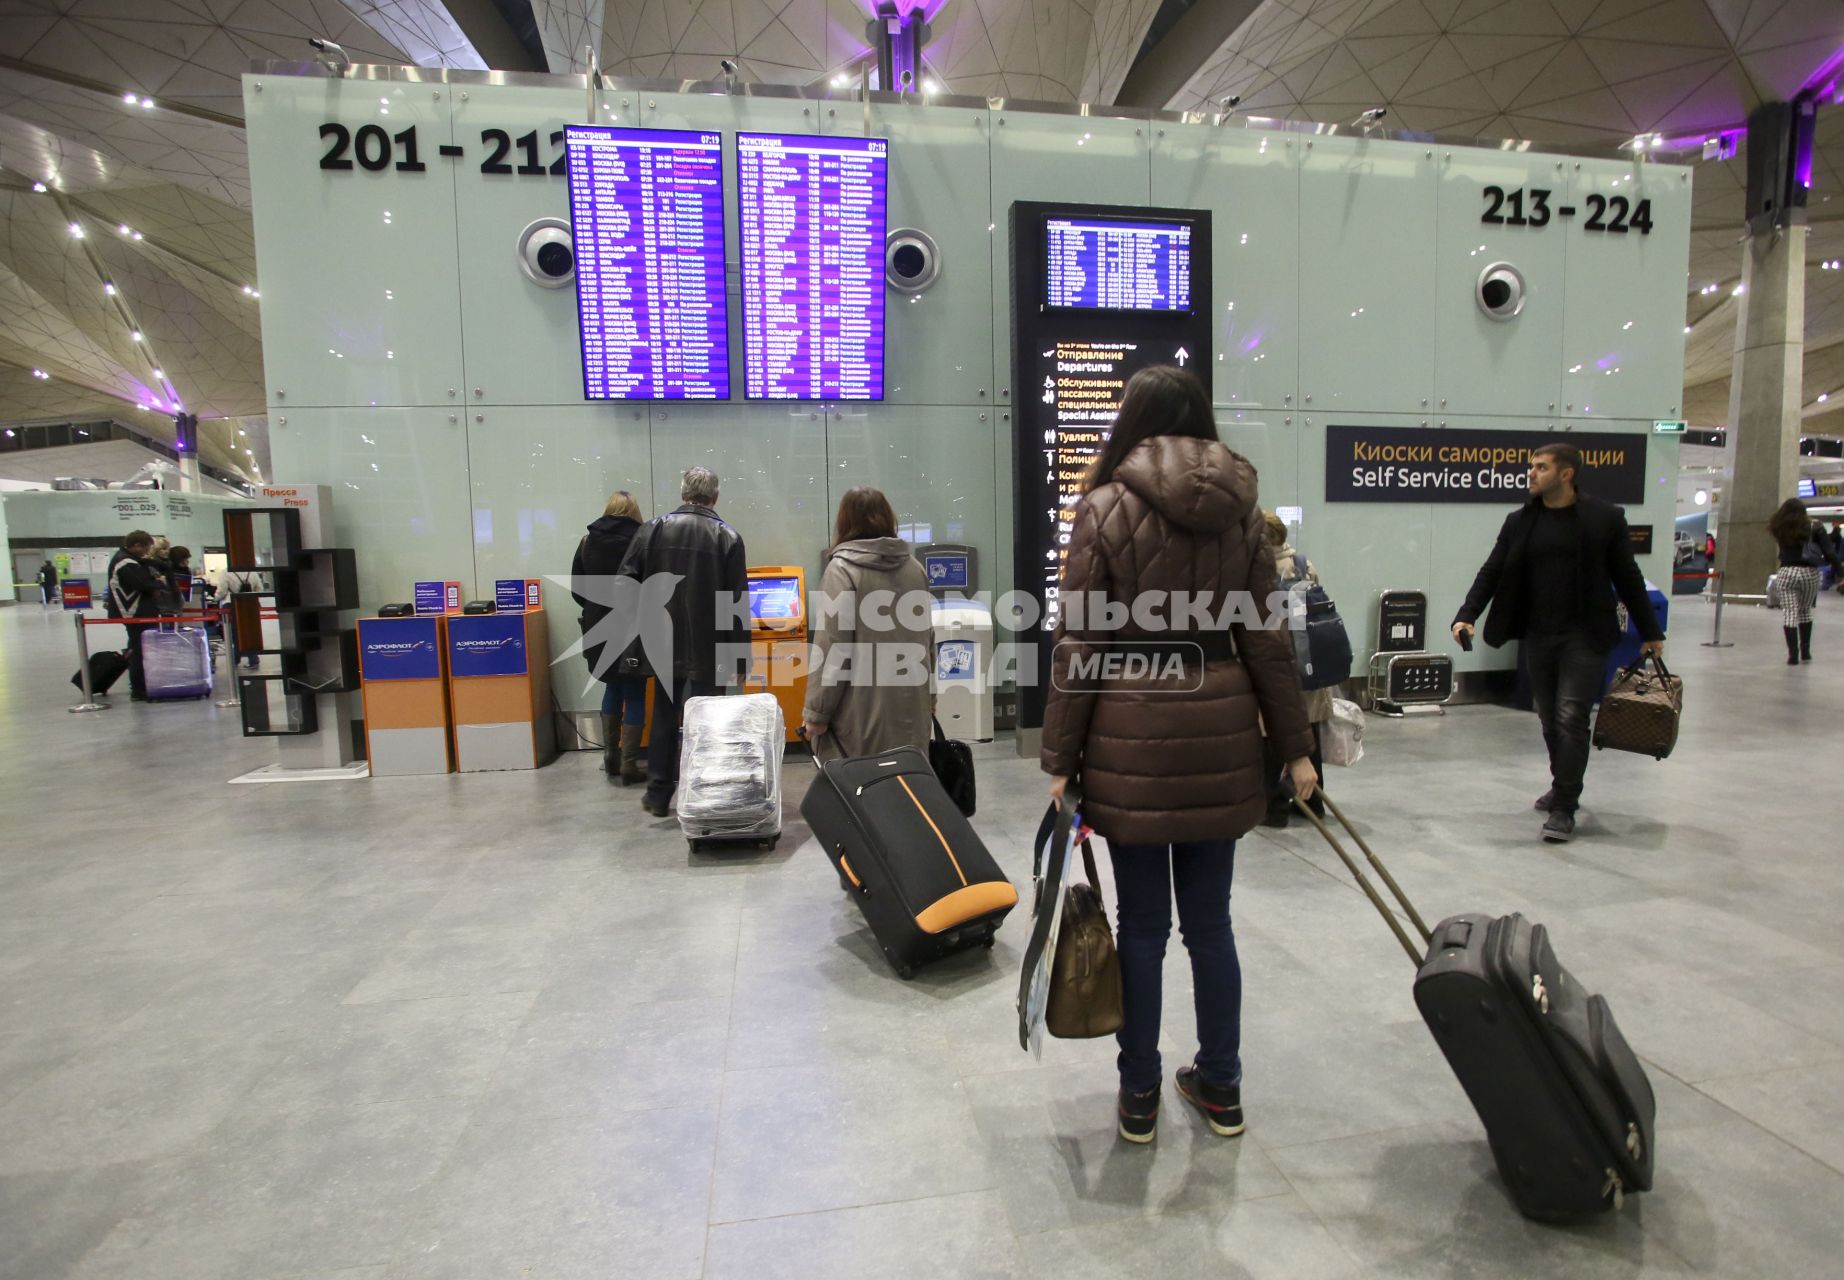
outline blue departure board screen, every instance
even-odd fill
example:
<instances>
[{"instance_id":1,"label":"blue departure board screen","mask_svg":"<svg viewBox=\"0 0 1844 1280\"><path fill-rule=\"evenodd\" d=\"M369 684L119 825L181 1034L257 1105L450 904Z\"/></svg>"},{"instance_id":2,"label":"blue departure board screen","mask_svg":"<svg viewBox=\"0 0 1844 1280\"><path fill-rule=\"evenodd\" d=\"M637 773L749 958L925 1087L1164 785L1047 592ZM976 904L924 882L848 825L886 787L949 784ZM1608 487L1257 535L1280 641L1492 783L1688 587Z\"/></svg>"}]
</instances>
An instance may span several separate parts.
<instances>
[{"instance_id":1,"label":"blue departure board screen","mask_svg":"<svg viewBox=\"0 0 1844 1280\"><path fill-rule=\"evenodd\" d=\"M586 400L729 399L729 364L724 257L724 213L721 134L708 132L569 126L565 132Z\"/></svg>"},{"instance_id":2,"label":"blue departure board screen","mask_svg":"<svg viewBox=\"0 0 1844 1280\"><path fill-rule=\"evenodd\" d=\"M1045 304L1052 309L1191 312L1192 225L1185 223L1051 217L1045 220Z\"/></svg>"},{"instance_id":3,"label":"blue departure board screen","mask_svg":"<svg viewBox=\"0 0 1844 1280\"><path fill-rule=\"evenodd\" d=\"M870 138L739 133L737 137L738 201L742 274L745 393L751 399L836 400L882 400L885 314L884 252L887 203L887 142Z\"/></svg>"}]
</instances>

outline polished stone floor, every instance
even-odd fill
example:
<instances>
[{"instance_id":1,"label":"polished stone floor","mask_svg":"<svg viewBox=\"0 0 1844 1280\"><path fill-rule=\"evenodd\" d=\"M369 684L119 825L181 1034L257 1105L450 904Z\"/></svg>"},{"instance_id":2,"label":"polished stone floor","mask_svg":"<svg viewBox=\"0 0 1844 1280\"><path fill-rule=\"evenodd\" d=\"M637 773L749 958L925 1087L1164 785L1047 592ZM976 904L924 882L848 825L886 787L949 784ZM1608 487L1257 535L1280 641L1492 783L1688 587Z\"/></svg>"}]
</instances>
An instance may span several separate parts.
<instances>
[{"instance_id":1,"label":"polished stone floor","mask_svg":"<svg viewBox=\"0 0 1844 1280\"><path fill-rule=\"evenodd\" d=\"M70 716L71 624L28 608L0 608L0 1276L209 1280L638 1277L1406 1277L1837 1277L1844 1204L1844 844L1837 823L1844 699L1844 601L1822 607L1816 666L1785 668L1775 618L1732 611L1733 649L1706 650L1707 607L1681 603L1671 657L1691 689L1682 745L1670 762L1597 756L1579 841L1558 849L1536 841L1540 745L1530 716L1486 706L1370 727L1367 758L1331 782L1428 915L1520 909L1546 922L1575 973L1608 995L1659 1092L1659 1186L1615 1215L1567 1230L1526 1224L1508 1206L1474 1117L1411 1005L1406 958L1310 831L1258 833L1239 848L1235 902L1246 982L1246 1137L1221 1141L1173 1104L1151 1149L1113 1138L1111 1042L1051 1043L1040 1065L1017 1048L1013 1008L1024 919L1008 922L996 951L955 958L904 984L885 968L796 815L806 766L790 762L786 837L770 856L691 857L673 825L644 818L635 792L609 788L586 753L536 773L232 788L224 780L270 758L210 704L137 706ZM1004 742L980 748L981 834L1021 882L1043 797L1041 777ZM1176 956L1167 964L1167 1070L1183 1062L1190 1022L1188 973Z\"/></svg>"}]
</instances>

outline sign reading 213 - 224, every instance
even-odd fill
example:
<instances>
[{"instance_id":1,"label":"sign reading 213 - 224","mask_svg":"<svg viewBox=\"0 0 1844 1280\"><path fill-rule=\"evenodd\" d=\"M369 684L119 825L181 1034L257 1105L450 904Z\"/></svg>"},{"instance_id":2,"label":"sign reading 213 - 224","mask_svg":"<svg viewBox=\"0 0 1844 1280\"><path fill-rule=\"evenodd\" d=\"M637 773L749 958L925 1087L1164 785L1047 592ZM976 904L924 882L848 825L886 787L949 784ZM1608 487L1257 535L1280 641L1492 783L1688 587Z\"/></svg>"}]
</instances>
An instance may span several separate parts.
<instances>
[{"instance_id":1,"label":"sign reading 213 - 224","mask_svg":"<svg viewBox=\"0 0 1844 1280\"><path fill-rule=\"evenodd\" d=\"M1573 219L1580 211L1574 204L1551 205L1552 189L1534 187L1506 189L1496 185L1488 185L1481 190L1486 206L1479 220L1486 224L1541 228L1550 224L1552 217L1563 220ZM1632 232L1648 236L1653 228L1650 199L1629 200L1626 196L1591 193L1582 198L1587 213L1582 225L1584 231L1623 234Z\"/></svg>"}]
</instances>

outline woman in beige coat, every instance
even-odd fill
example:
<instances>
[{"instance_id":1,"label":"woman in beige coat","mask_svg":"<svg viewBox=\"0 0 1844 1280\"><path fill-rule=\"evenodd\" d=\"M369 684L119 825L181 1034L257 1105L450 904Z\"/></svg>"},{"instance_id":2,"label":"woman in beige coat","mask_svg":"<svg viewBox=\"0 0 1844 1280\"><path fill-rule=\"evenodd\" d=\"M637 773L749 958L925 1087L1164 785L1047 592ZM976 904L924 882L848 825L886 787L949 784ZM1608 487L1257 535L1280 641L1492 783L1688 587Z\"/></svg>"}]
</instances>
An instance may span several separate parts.
<instances>
[{"instance_id":1,"label":"woman in beige coat","mask_svg":"<svg viewBox=\"0 0 1844 1280\"><path fill-rule=\"evenodd\" d=\"M931 735L933 638L927 578L908 543L896 537L896 516L884 493L874 488L859 485L841 499L835 526L836 539L821 580L821 595L827 603L814 610L813 661L803 713L807 737L818 759L858 758L909 745L925 752Z\"/></svg>"}]
</instances>

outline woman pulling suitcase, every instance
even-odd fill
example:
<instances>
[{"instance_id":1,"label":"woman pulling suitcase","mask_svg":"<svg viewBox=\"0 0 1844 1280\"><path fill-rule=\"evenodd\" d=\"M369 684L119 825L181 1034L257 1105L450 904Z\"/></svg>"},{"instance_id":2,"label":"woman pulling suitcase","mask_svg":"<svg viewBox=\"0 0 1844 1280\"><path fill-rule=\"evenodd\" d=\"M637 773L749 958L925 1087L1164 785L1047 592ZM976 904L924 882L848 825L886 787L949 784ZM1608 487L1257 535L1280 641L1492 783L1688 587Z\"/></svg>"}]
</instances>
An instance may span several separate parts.
<instances>
[{"instance_id":1,"label":"woman pulling suitcase","mask_svg":"<svg viewBox=\"0 0 1844 1280\"><path fill-rule=\"evenodd\" d=\"M1131 622L1122 630L1102 630L1103 602L1130 605L1145 591L1205 597L1212 618L1237 601L1234 617L1268 616L1279 582L1265 532L1254 467L1219 442L1208 394L1193 373L1162 365L1143 370L1128 382L1109 440L1087 478L1076 512L1060 593L1064 605L1045 716L1041 762L1058 803L1071 776L1082 778L1084 821L1107 840L1116 882L1124 1023L1120 1031L1118 1129L1123 1139L1144 1144L1155 1136L1162 1070L1159 1050L1162 963L1171 925L1173 894L1193 972L1199 1049L1194 1062L1176 1072L1176 1087L1220 1136L1242 1133L1240 1041L1241 977L1229 912L1235 842L1262 819L1266 806L1261 724L1277 740L1297 794L1309 799L1319 780L1309 758L1313 742L1288 632L1232 624L1227 631L1148 633ZM1170 654L1172 639L1189 642L1189 668L1175 681L1166 663L1118 664L1122 679L1092 679L1103 644Z\"/></svg>"}]
</instances>

